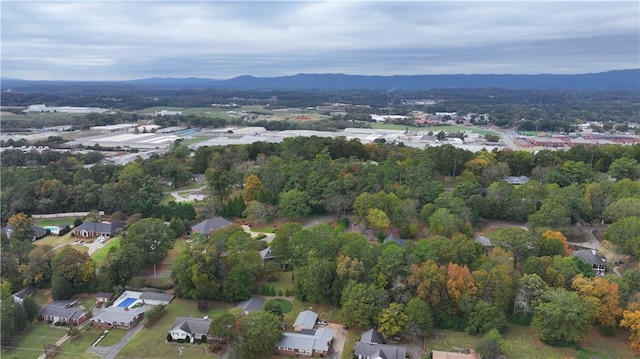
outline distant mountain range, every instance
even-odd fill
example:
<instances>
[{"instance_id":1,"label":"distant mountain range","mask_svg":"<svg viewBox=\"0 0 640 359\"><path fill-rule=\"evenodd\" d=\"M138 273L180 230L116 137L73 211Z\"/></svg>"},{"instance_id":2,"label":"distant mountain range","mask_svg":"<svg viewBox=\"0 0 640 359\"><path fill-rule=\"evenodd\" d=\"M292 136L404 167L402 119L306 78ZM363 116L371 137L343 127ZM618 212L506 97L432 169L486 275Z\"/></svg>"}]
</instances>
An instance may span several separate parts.
<instances>
[{"instance_id":1,"label":"distant mountain range","mask_svg":"<svg viewBox=\"0 0 640 359\"><path fill-rule=\"evenodd\" d=\"M597 73L562 75L547 74L529 75L490 74L464 75L460 74L440 75L417 75L373 76L338 74L299 74L291 76L267 77L241 76L226 80L218 80L198 78L154 78L124 81L33 81L5 78L0 79L2 91L12 90L22 92L45 92L49 89L72 89L104 87L123 89L127 88L156 89L161 90L180 89L280 90L346 90L355 89L385 91L402 91L456 88L485 88L573 90L640 90L640 68L638 69L619 70Z\"/></svg>"}]
</instances>

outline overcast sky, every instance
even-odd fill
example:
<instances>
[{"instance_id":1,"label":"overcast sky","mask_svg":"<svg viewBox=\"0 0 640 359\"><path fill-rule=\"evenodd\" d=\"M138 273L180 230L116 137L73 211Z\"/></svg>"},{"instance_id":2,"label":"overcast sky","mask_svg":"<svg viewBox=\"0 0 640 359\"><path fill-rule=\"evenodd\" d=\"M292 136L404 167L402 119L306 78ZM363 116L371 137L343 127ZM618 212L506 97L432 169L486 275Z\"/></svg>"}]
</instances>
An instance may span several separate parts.
<instances>
[{"instance_id":1,"label":"overcast sky","mask_svg":"<svg viewBox=\"0 0 640 359\"><path fill-rule=\"evenodd\" d=\"M595 72L640 67L640 7L638 1L612 2L575 1L561 2L542 1L528 2L500 1L496 2L422 1L403 2L371 1L310 2L306 1L269 2L207 1L192 2L174 1L112 1L42 2L1 0L1 76L37 80L116 80L155 77L197 77L223 79L244 75L267 77L308 73L339 73L368 75L465 74L505 73L520 74L554 73L561 74Z\"/></svg>"}]
</instances>

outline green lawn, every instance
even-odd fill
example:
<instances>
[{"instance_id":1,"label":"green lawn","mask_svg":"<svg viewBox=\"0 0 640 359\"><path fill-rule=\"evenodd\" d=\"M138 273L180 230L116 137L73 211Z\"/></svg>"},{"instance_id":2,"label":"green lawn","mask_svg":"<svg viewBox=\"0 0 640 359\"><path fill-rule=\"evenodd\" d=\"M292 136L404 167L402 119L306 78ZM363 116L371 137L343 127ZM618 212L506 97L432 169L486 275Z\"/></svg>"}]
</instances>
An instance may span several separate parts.
<instances>
[{"instance_id":1,"label":"green lawn","mask_svg":"<svg viewBox=\"0 0 640 359\"><path fill-rule=\"evenodd\" d=\"M209 139L210 139L210 137L200 136L196 136L188 139L184 139L181 143L181 144L186 145L190 145L196 143L205 141Z\"/></svg>"},{"instance_id":2,"label":"green lawn","mask_svg":"<svg viewBox=\"0 0 640 359\"><path fill-rule=\"evenodd\" d=\"M73 237L71 237L71 232L61 236L51 235L43 238L34 242L35 245L41 246L48 245L54 247L57 245L64 243L71 243L77 240Z\"/></svg>"},{"instance_id":3,"label":"green lawn","mask_svg":"<svg viewBox=\"0 0 640 359\"><path fill-rule=\"evenodd\" d=\"M166 336L175 318L179 316L194 317L201 317L205 315L212 317L222 314L233 306L232 304L217 302L210 302L209 309L204 313L197 310L196 305L196 301L180 299L176 299L167 306L163 315L152 327L142 329L125 347L117 356L119 358L140 357L140 353L144 353L144 357L161 358L173 358L177 357L179 347L184 347L183 358L217 358L220 356L207 356L205 352L206 345L185 344L171 343L166 342Z\"/></svg>"},{"instance_id":4,"label":"green lawn","mask_svg":"<svg viewBox=\"0 0 640 359\"><path fill-rule=\"evenodd\" d=\"M530 359L545 358L552 359L575 358L632 359L636 357L622 334L615 337L604 337L598 332L597 328L593 328L586 340L582 345L583 350L579 351L572 348L553 347L545 344L537 339L534 329L530 327L510 323L507 330L503 335L504 348L508 358L519 359ZM437 332L445 334L443 339L435 340L434 336L427 338L427 353L433 350L450 350L454 347L474 348L481 338L480 336L472 336L465 333L438 329Z\"/></svg>"},{"instance_id":5,"label":"green lawn","mask_svg":"<svg viewBox=\"0 0 640 359\"><path fill-rule=\"evenodd\" d=\"M285 314L290 313L293 309L293 305L290 301L283 299L280 298L275 300L279 303L281 309L282 309L283 314Z\"/></svg>"},{"instance_id":6,"label":"green lawn","mask_svg":"<svg viewBox=\"0 0 640 359\"><path fill-rule=\"evenodd\" d=\"M343 349L341 359L352 359L353 357L352 353L355 347L355 343L360 340L363 330L355 328L350 328L347 332Z\"/></svg>"},{"instance_id":7,"label":"green lawn","mask_svg":"<svg viewBox=\"0 0 640 359\"><path fill-rule=\"evenodd\" d=\"M121 237L119 236L108 240L102 248L92 254L92 257L95 263L96 267L100 267L110 249L115 247L118 248L120 244Z\"/></svg>"},{"instance_id":8,"label":"green lawn","mask_svg":"<svg viewBox=\"0 0 640 359\"><path fill-rule=\"evenodd\" d=\"M277 271L271 276L277 281L272 281L267 279L263 280L258 283L258 291L260 291L263 286L273 287L276 294L277 295L281 290L284 295L288 289L291 292L295 290L295 284L291 280L292 274L293 272L289 271L285 272L281 271Z\"/></svg>"},{"instance_id":9,"label":"green lawn","mask_svg":"<svg viewBox=\"0 0 640 359\"><path fill-rule=\"evenodd\" d=\"M117 329L111 329L109 330L107 335L99 342L97 346L101 346L103 347L110 346L115 344L123 338L126 333L128 333L128 330L124 329L119 329L115 328Z\"/></svg>"},{"instance_id":10,"label":"green lawn","mask_svg":"<svg viewBox=\"0 0 640 359\"><path fill-rule=\"evenodd\" d=\"M81 333L73 339L69 339L60 347L60 351L55 356L55 358L98 358L99 356L87 351L89 348L101 334L102 330L97 329L90 326L81 329Z\"/></svg>"},{"instance_id":11,"label":"green lawn","mask_svg":"<svg viewBox=\"0 0 640 359\"><path fill-rule=\"evenodd\" d=\"M71 218L64 218L42 219L38 219L34 221L34 224L40 226L54 226L63 227L67 225L73 225L75 218L69 217Z\"/></svg>"},{"instance_id":12,"label":"green lawn","mask_svg":"<svg viewBox=\"0 0 640 359\"><path fill-rule=\"evenodd\" d=\"M53 344L67 333L67 328L49 326L46 322L36 322L32 327L27 330L23 337L13 344L14 349L9 349L3 348L0 357L5 358L28 359L32 359L37 357L44 352L43 348L43 344L48 345Z\"/></svg>"}]
</instances>

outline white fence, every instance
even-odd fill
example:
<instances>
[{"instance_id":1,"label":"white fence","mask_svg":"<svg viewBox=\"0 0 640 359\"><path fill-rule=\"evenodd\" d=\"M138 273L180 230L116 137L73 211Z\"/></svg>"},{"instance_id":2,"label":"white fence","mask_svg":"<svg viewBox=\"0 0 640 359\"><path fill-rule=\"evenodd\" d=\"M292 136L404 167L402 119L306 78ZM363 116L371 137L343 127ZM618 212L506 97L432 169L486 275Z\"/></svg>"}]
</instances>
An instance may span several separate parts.
<instances>
[{"instance_id":1,"label":"white fence","mask_svg":"<svg viewBox=\"0 0 640 359\"><path fill-rule=\"evenodd\" d=\"M37 219L63 218L72 217L83 217L87 216L90 212L68 212L64 213L44 214L32 214L31 217ZM104 211L100 211L97 213L101 216L104 215Z\"/></svg>"}]
</instances>

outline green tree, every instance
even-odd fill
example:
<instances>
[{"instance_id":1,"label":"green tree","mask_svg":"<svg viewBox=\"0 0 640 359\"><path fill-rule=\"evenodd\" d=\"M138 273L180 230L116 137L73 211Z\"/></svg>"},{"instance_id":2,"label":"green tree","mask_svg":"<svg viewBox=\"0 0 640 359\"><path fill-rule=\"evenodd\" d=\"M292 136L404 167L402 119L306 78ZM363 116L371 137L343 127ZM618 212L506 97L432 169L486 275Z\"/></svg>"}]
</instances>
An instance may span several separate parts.
<instances>
[{"instance_id":1,"label":"green tree","mask_svg":"<svg viewBox=\"0 0 640 359\"><path fill-rule=\"evenodd\" d=\"M640 175L640 165L636 159L625 157L621 157L613 161L609 167L608 172L609 175L619 180L624 178L628 178L632 180L636 180Z\"/></svg>"},{"instance_id":2,"label":"green tree","mask_svg":"<svg viewBox=\"0 0 640 359\"><path fill-rule=\"evenodd\" d=\"M238 339L240 327L239 326L239 316L229 310L220 315L213 318L210 325L210 329L213 336L223 341L228 343L233 347Z\"/></svg>"},{"instance_id":3,"label":"green tree","mask_svg":"<svg viewBox=\"0 0 640 359\"><path fill-rule=\"evenodd\" d=\"M389 339L400 335L406 331L409 319L406 313L404 304L398 303L391 303L388 307L382 309L377 318L378 328L379 332Z\"/></svg>"},{"instance_id":4,"label":"green tree","mask_svg":"<svg viewBox=\"0 0 640 359\"><path fill-rule=\"evenodd\" d=\"M430 307L422 298L415 297L408 301L405 311L408 317L407 330L407 336L410 338L418 338L426 336L430 332L433 327L433 316Z\"/></svg>"},{"instance_id":5,"label":"green tree","mask_svg":"<svg viewBox=\"0 0 640 359\"><path fill-rule=\"evenodd\" d=\"M478 300L473 308L467 316L468 324L465 330L468 333L474 335L479 333L482 334L486 333L492 329L496 329L500 331L504 330L507 323L505 313L499 306L490 304L483 300Z\"/></svg>"},{"instance_id":6,"label":"green tree","mask_svg":"<svg viewBox=\"0 0 640 359\"><path fill-rule=\"evenodd\" d=\"M36 234L34 228L32 219L24 213L19 213L12 216L8 219L8 224L11 228L11 234L10 239L13 241L25 241L29 242L34 240Z\"/></svg>"},{"instance_id":7,"label":"green tree","mask_svg":"<svg viewBox=\"0 0 640 359\"><path fill-rule=\"evenodd\" d=\"M28 323L32 323L38 316L38 315L40 308L33 298L29 296L25 298L24 297L22 304L25 314Z\"/></svg>"},{"instance_id":8,"label":"green tree","mask_svg":"<svg viewBox=\"0 0 640 359\"><path fill-rule=\"evenodd\" d=\"M565 228L569 225L571 218L565 200L557 197L549 197L544 202L538 211L530 215L528 218L531 223L534 227L549 227L555 229L561 229Z\"/></svg>"},{"instance_id":9,"label":"green tree","mask_svg":"<svg viewBox=\"0 0 640 359\"><path fill-rule=\"evenodd\" d=\"M169 250L173 249L174 243L174 234L169 230L167 226L162 220L155 218L144 218L131 225L127 231L127 236L121 240L121 245L132 244L144 251L143 264L149 265L158 263L164 259Z\"/></svg>"},{"instance_id":10,"label":"green tree","mask_svg":"<svg viewBox=\"0 0 640 359\"><path fill-rule=\"evenodd\" d=\"M612 203L611 203L605 208L604 213L604 217L614 222L622 218L634 216L638 217L640 213L640 198L622 198Z\"/></svg>"},{"instance_id":11,"label":"green tree","mask_svg":"<svg viewBox=\"0 0 640 359\"><path fill-rule=\"evenodd\" d=\"M640 258L640 216L624 217L617 221L607 228L604 235L605 239L616 245L622 253L628 254L636 258Z\"/></svg>"},{"instance_id":12,"label":"green tree","mask_svg":"<svg viewBox=\"0 0 640 359\"><path fill-rule=\"evenodd\" d=\"M342 292L342 304L340 316L347 325L365 328L372 326L376 317L386 303L386 296L384 291L372 284L360 283L351 282Z\"/></svg>"},{"instance_id":13,"label":"green tree","mask_svg":"<svg viewBox=\"0 0 640 359\"><path fill-rule=\"evenodd\" d=\"M492 244L500 247L513 253L516 264L524 263L525 260L530 256L535 256L537 249L537 244L529 231L523 228L513 227L509 227L500 229L493 234L491 238Z\"/></svg>"},{"instance_id":14,"label":"green tree","mask_svg":"<svg viewBox=\"0 0 640 359\"><path fill-rule=\"evenodd\" d=\"M0 323L0 343L4 346L10 345L24 330L28 326L27 316L23 307L23 306L10 299L8 300L2 300L0 304L0 312L2 319Z\"/></svg>"},{"instance_id":15,"label":"green tree","mask_svg":"<svg viewBox=\"0 0 640 359\"><path fill-rule=\"evenodd\" d=\"M582 342L591 326L594 317L592 313L588 313L586 306L577 294L563 289L552 289L547 292L544 297L544 302L537 306L532 323L540 339L545 342L551 344L559 344L567 342L574 343L578 343Z\"/></svg>"},{"instance_id":16,"label":"green tree","mask_svg":"<svg viewBox=\"0 0 640 359\"><path fill-rule=\"evenodd\" d=\"M45 286L50 283L52 272L51 262L53 257L53 253L50 246L38 246L29 252L27 259L27 263L20 265L20 270L23 280L23 284L26 286Z\"/></svg>"},{"instance_id":17,"label":"green tree","mask_svg":"<svg viewBox=\"0 0 640 359\"><path fill-rule=\"evenodd\" d=\"M274 299L268 299L264 304L262 310L273 314L277 316L281 319L283 318L283 310L278 300Z\"/></svg>"},{"instance_id":18,"label":"green tree","mask_svg":"<svg viewBox=\"0 0 640 359\"><path fill-rule=\"evenodd\" d=\"M52 294L56 291L56 284L67 285L60 280L55 281L56 277L61 278L70 283L73 289L74 293L84 290L89 289L88 286L93 283L95 276L95 265L92 259L87 253L81 252L71 247L65 247L55 255L51 264L53 269ZM54 297L59 298L54 295Z\"/></svg>"},{"instance_id":19,"label":"green tree","mask_svg":"<svg viewBox=\"0 0 640 359\"><path fill-rule=\"evenodd\" d=\"M282 328L280 318L273 314L265 311L254 311L245 316L240 319L241 327L240 339L238 346L238 352L241 358L251 359L256 358L262 358L266 355L272 354L275 346L282 336Z\"/></svg>"},{"instance_id":20,"label":"green tree","mask_svg":"<svg viewBox=\"0 0 640 359\"><path fill-rule=\"evenodd\" d=\"M375 208L370 208L367 214L367 223L368 227L372 228L381 233L385 233L388 229L390 224L389 218L385 212L379 209Z\"/></svg>"},{"instance_id":21,"label":"green tree","mask_svg":"<svg viewBox=\"0 0 640 359\"><path fill-rule=\"evenodd\" d=\"M256 278L252 273L239 266L232 267L224 284L223 290L225 299L230 302L235 302L245 300L249 298L255 289Z\"/></svg>"},{"instance_id":22,"label":"green tree","mask_svg":"<svg viewBox=\"0 0 640 359\"><path fill-rule=\"evenodd\" d=\"M297 288L296 295L300 300L321 303L335 303L338 301L335 284L337 280L336 267L335 263L329 260L312 256L308 261L307 265L301 266L295 270L296 286Z\"/></svg>"},{"instance_id":23,"label":"green tree","mask_svg":"<svg viewBox=\"0 0 640 359\"><path fill-rule=\"evenodd\" d=\"M286 192L280 193L279 198L279 204L278 215L282 217L293 218L301 217L306 215L310 213L311 209L308 203L308 199L306 194L302 191L295 189Z\"/></svg>"}]
</instances>

